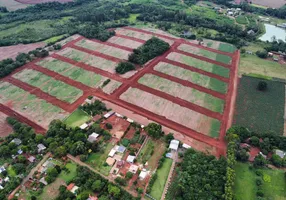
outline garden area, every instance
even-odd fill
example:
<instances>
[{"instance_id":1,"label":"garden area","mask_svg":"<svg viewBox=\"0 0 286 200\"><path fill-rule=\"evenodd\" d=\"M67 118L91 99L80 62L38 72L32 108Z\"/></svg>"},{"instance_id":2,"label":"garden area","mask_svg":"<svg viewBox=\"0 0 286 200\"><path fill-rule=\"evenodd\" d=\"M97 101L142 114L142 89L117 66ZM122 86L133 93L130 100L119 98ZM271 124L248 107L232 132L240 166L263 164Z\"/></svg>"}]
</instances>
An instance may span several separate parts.
<instances>
[{"instance_id":1,"label":"garden area","mask_svg":"<svg viewBox=\"0 0 286 200\"><path fill-rule=\"evenodd\" d=\"M64 123L71 127L73 127L73 128L78 126L78 127L84 123L90 120L92 118L89 115L80 109L76 109L75 111L64 120Z\"/></svg>"},{"instance_id":2,"label":"garden area","mask_svg":"<svg viewBox=\"0 0 286 200\"><path fill-rule=\"evenodd\" d=\"M255 78L246 76L242 76L239 82L238 92L234 124L238 125L243 126L258 133L272 132L276 134L282 135L284 130L284 118L285 95L285 84L281 82L277 82L268 80L262 80L267 83L267 89L264 91L259 91L257 88L258 84L262 79Z\"/></svg>"}]
</instances>

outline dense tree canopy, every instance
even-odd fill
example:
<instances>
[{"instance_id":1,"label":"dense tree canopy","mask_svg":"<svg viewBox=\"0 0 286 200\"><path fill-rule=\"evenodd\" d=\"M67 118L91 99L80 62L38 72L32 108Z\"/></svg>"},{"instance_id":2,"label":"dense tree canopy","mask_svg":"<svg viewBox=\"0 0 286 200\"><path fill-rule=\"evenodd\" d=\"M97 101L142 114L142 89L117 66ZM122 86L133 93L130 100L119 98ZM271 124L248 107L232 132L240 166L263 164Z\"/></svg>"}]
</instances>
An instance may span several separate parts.
<instances>
[{"instance_id":1,"label":"dense tree canopy","mask_svg":"<svg viewBox=\"0 0 286 200\"><path fill-rule=\"evenodd\" d=\"M115 69L117 73L121 74L125 74L127 72L135 69L135 67L132 63L128 62L120 62Z\"/></svg>"}]
</instances>

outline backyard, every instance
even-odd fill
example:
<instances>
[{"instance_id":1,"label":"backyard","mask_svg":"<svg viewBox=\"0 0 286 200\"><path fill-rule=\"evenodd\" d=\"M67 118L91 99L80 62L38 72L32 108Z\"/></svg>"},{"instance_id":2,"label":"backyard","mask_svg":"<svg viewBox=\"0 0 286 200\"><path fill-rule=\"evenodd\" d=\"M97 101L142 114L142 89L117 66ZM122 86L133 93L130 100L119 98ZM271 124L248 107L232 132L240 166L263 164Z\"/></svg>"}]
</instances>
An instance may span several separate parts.
<instances>
[{"instance_id":1,"label":"backyard","mask_svg":"<svg viewBox=\"0 0 286 200\"><path fill-rule=\"evenodd\" d=\"M76 110L64 120L64 123L71 127L73 127L73 128L81 125L91 119L91 117L83 111L79 109Z\"/></svg>"},{"instance_id":2,"label":"backyard","mask_svg":"<svg viewBox=\"0 0 286 200\"><path fill-rule=\"evenodd\" d=\"M251 77L243 76L240 80L239 84L235 115L234 119L234 124L244 126L255 132L262 133L269 132L273 132L276 134L282 135L284 130L284 119L285 93L285 84L281 82L277 82L268 80L264 80L267 84L267 91L261 91L257 90L257 85L262 79L255 78Z\"/></svg>"}]
</instances>

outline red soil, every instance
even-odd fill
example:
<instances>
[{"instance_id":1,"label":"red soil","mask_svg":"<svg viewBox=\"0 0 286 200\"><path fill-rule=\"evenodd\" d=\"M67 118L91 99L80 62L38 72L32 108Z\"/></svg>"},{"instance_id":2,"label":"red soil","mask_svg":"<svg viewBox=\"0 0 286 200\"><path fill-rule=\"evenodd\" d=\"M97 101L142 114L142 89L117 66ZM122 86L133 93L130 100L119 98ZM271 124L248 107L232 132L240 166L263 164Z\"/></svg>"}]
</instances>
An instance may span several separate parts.
<instances>
[{"instance_id":1,"label":"red soil","mask_svg":"<svg viewBox=\"0 0 286 200\"><path fill-rule=\"evenodd\" d=\"M0 113L0 137L5 137L9 135L9 134L13 132L13 130L11 126L6 122L6 118L8 117L7 115L1 112Z\"/></svg>"},{"instance_id":2,"label":"red soil","mask_svg":"<svg viewBox=\"0 0 286 200\"><path fill-rule=\"evenodd\" d=\"M74 0L14 0L16 1L23 4L37 4L51 2L57 2L64 3L71 2Z\"/></svg>"},{"instance_id":3,"label":"red soil","mask_svg":"<svg viewBox=\"0 0 286 200\"><path fill-rule=\"evenodd\" d=\"M173 61L166 59L166 56L170 53L176 51L183 54L201 59L214 64L222 65L222 63L218 63L210 59L179 51L177 48L182 43L182 39L177 39L164 35L156 34L143 30L127 27L125 28L150 34L157 35L164 38L173 40L174 43L169 50L162 55L157 57L148 63L134 75L128 79L120 77L119 75L110 73L105 71L65 57L55 54L51 56L56 58L82 68L86 70L95 72L108 78L122 82L122 84L111 96L104 93L99 89L92 88L44 68L35 65L36 61L26 65L15 71L18 71L28 67L39 71L80 89L84 91L84 95L77 101L71 105L62 102L57 99L51 97L35 88L26 88L28 90L32 93L33 92L40 98L44 99L69 111L73 110L84 101L85 98L90 95L94 95L103 100L108 101L116 105L134 112L160 124L206 144L217 148L217 156L226 154L226 145L224 141L225 132L232 122L237 86L237 71L239 58L239 54L238 50L235 54L231 54L223 52L206 47L204 49L214 52L232 56L232 65L223 65L231 70L229 79L201 70ZM145 109L119 99L120 95L130 87L134 87L156 95L205 115L221 120L222 123L219 138L217 139L207 136L173 121L167 119L163 116L158 115L146 110ZM137 82L145 73L151 73L199 90L225 100L225 109L223 114L213 112L207 109L159 91L142 85ZM229 84L228 93L224 95L206 88L181 80L177 78L154 71L153 67L161 61L165 62L221 80ZM119 62L120 59L73 45L84 37L81 37L65 45L63 48L70 47L83 51L87 53L101 57L112 61ZM22 116L18 115L21 120L26 121L33 127L39 129L42 128ZM15 112L8 108L4 107L9 115L13 115ZM117 35L117 36L139 41L144 42L139 39L135 39L130 37ZM117 48L121 48L125 50L125 48L116 45ZM13 82L14 83L26 87L22 84ZM9 75L7 79L12 80Z\"/></svg>"}]
</instances>

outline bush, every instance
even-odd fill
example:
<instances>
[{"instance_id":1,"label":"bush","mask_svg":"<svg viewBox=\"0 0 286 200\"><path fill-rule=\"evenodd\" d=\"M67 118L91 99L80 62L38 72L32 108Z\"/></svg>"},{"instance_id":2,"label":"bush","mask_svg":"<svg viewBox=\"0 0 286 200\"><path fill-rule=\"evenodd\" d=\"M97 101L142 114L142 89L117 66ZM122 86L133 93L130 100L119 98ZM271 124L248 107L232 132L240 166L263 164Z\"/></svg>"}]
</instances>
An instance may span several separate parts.
<instances>
[{"instance_id":1,"label":"bush","mask_svg":"<svg viewBox=\"0 0 286 200\"><path fill-rule=\"evenodd\" d=\"M115 182L119 184L119 185L126 186L127 185L127 181L125 179L118 177L115 179Z\"/></svg>"},{"instance_id":2,"label":"bush","mask_svg":"<svg viewBox=\"0 0 286 200\"><path fill-rule=\"evenodd\" d=\"M256 194L258 197L263 197L264 195L263 191L259 190L258 190Z\"/></svg>"},{"instance_id":3,"label":"bush","mask_svg":"<svg viewBox=\"0 0 286 200\"><path fill-rule=\"evenodd\" d=\"M106 86L106 85L112 80L108 79L104 81L102 85L102 88Z\"/></svg>"},{"instance_id":4,"label":"bush","mask_svg":"<svg viewBox=\"0 0 286 200\"><path fill-rule=\"evenodd\" d=\"M257 51L256 54L258 57L263 58L267 58L268 52L264 50L265 51Z\"/></svg>"},{"instance_id":5,"label":"bush","mask_svg":"<svg viewBox=\"0 0 286 200\"><path fill-rule=\"evenodd\" d=\"M256 185L258 186L262 185L262 181L261 178L257 178L256 181Z\"/></svg>"},{"instance_id":6,"label":"bush","mask_svg":"<svg viewBox=\"0 0 286 200\"><path fill-rule=\"evenodd\" d=\"M126 179L129 180L133 177L133 173L131 172L127 172L126 175Z\"/></svg>"},{"instance_id":7,"label":"bush","mask_svg":"<svg viewBox=\"0 0 286 200\"><path fill-rule=\"evenodd\" d=\"M128 139L124 138L123 140L122 138L121 144L126 147L129 145L130 141Z\"/></svg>"},{"instance_id":8,"label":"bush","mask_svg":"<svg viewBox=\"0 0 286 200\"><path fill-rule=\"evenodd\" d=\"M105 124L107 125L105 125L108 130L109 128L109 130L113 128L112 124L108 123Z\"/></svg>"},{"instance_id":9,"label":"bush","mask_svg":"<svg viewBox=\"0 0 286 200\"><path fill-rule=\"evenodd\" d=\"M120 62L115 69L116 73L123 74L125 74L127 72L135 69L135 67L132 63L128 62Z\"/></svg>"},{"instance_id":10,"label":"bush","mask_svg":"<svg viewBox=\"0 0 286 200\"><path fill-rule=\"evenodd\" d=\"M267 88L267 83L264 81L259 81L257 88L259 91L265 91Z\"/></svg>"}]
</instances>

